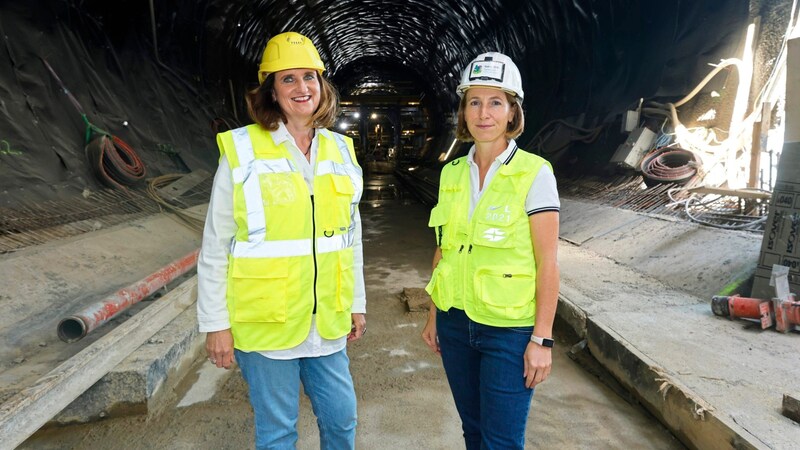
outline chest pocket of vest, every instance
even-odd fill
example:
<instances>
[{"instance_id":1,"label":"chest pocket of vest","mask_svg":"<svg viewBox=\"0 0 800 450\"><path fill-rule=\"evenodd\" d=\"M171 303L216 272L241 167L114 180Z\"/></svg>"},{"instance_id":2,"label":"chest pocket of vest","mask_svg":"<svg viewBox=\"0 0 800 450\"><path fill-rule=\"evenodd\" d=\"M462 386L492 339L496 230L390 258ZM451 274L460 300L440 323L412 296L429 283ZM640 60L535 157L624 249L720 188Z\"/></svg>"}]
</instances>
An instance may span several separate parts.
<instances>
[{"instance_id":1,"label":"chest pocket of vest","mask_svg":"<svg viewBox=\"0 0 800 450\"><path fill-rule=\"evenodd\" d=\"M229 287L229 297L232 301L233 312L232 319L236 322L271 322L282 323L286 321L286 298L288 282L288 258L244 258L242 259L232 259L230 268Z\"/></svg>"},{"instance_id":2,"label":"chest pocket of vest","mask_svg":"<svg viewBox=\"0 0 800 450\"><path fill-rule=\"evenodd\" d=\"M476 296L480 300L482 308L492 315L513 320L525 319L534 317L535 311L535 304L534 300L536 284L534 276L525 267L517 266L488 266L478 269L475 274L474 283Z\"/></svg>"},{"instance_id":3,"label":"chest pocket of vest","mask_svg":"<svg viewBox=\"0 0 800 450\"><path fill-rule=\"evenodd\" d=\"M355 191L353 184L349 176L331 174L324 177L329 177L331 184L328 192L315 192L315 196L318 200L318 215L323 231L328 235L329 233L338 234L346 233L351 224L351 205Z\"/></svg>"},{"instance_id":4,"label":"chest pocket of vest","mask_svg":"<svg viewBox=\"0 0 800 450\"><path fill-rule=\"evenodd\" d=\"M473 219L476 223L473 235L473 242L478 245L495 248L511 248L518 244L515 234L517 228L516 224L523 212L517 206L509 204L509 202L487 206L474 212L475 216Z\"/></svg>"}]
</instances>

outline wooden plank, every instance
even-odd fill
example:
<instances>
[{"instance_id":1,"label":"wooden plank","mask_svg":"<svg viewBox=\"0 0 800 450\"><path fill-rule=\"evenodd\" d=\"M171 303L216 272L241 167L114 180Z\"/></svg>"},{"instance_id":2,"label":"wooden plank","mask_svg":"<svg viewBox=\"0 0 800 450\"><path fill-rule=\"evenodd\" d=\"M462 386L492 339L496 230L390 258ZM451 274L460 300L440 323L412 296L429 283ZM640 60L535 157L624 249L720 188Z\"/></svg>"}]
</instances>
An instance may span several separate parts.
<instances>
[{"instance_id":1,"label":"wooden plank","mask_svg":"<svg viewBox=\"0 0 800 450\"><path fill-rule=\"evenodd\" d=\"M0 406L0 450L13 449L23 442L64 408L77 398L154 334L196 301L198 277L194 276L120 325L103 337L54 369L33 384L12 397Z\"/></svg>"},{"instance_id":2,"label":"wooden plank","mask_svg":"<svg viewBox=\"0 0 800 450\"><path fill-rule=\"evenodd\" d=\"M800 394L784 394L783 398L782 409L782 413L784 416L793 420L796 422L800 423Z\"/></svg>"},{"instance_id":3,"label":"wooden plank","mask_svg":"<svg viewBox=\"0 0 800 450\"><path fill-rule=\"evenodd\" d=\"M742 198L765 199L770 199L772 195L768 192L760 191L753 191L738 189L729 189L701 186L687 189L687 192L703 194L710 194L739 197Z\"/></svg>"},{"instance_id":4,"label":"wooden plank","mask_svg":"<svg viewBox=\"0 0 800 450\"><path fill-rule=\"evenodd\" d=\"M761 106L761 120L753 125L750 166L749 173L749 177L747 186L750 188L758 188L758 182L760 163L760 159L761 153L765 146L767 141L767 133L770 128L771 118L771 103L765 101Z\"/></svg>"},{"instance_id":5,"label":"wooden plank","mask_svg":"<svg viewBox=\"0 0 800 450\"><path fill-rule=\"evenodd\" d=\"M170 201L174 201L179 199L179 197L211 176L210 173L202 169L198 169L184 176L172 183L157 190L158 194L163 198Z\"/></svg>"}]
</instances>

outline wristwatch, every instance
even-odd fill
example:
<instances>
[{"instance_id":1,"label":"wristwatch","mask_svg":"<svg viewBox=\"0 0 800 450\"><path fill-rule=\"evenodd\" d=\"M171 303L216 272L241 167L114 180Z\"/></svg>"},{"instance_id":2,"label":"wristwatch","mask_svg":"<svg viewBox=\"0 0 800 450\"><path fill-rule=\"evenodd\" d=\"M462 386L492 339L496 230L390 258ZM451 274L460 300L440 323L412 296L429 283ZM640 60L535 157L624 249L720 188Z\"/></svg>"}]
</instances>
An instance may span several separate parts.
<instances>
[{"instance_id":1,"label":"wristwatch","mask_svg":"<svg viewBox=\"0 0 800 450\"><path fill-rule=\"evenodd\" d=\"M544 347L552 348L554 345L554 340L549 338L537 337L539 336L532 335L530 339L531 342L534 342Z\"/></svg>"}]
</instances>

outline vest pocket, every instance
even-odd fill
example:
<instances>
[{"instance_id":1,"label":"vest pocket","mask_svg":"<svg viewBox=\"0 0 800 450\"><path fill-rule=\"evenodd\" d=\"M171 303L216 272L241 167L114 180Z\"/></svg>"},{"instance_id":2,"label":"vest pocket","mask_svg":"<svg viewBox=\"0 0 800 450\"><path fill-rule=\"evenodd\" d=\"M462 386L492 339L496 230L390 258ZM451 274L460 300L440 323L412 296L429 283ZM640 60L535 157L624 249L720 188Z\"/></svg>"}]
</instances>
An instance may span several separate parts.
<instances>
[{"instance_id":1,"label":"vest pocket","mask_svg":"<svg viewBox=\"0 0 800 450\"><path fill-rule=\"evenodd\" d=\"M447 225L450 218L450 208L440 203L435 206L431 211L428 226L434 230L437 245L444 250L451 248L452 244L451 228Z\"/></svg>"},{"instance_id":2,"label":"vest pocket","mask_svg":"<svg viewBox=\"0 0 800 450\"><path fill-rule=\"evenodd\" d=\"M427 285L425 289L432 299L437 308L443 311L447 311L454 305L454 301L452 267L441 259L434 270L430 281Z\"/></svg>"},{"instance_id":3,"label":"vest pocket","mask_svg":"<svg viewBox=\"0 0 800 450\"><path fill-rule=\"evenodd\" d=\"M349 311L351 309L354 297L354 293L355 275L354 270L353 251L351 247L338 252L339 256L338 260L339 264L338 270L337 293L336 311L339 312Z\"/></svg>"},{"instance_id":4,"label":"vest pocket","mask_svg":"<svg viewBox=\"0 0 800 450\"><path fill-rule=\"evenodd\" d=\"M324 233L343 234L348 230L351 224L351 207L355 190L351 180L348 176L329 174L332 186L330 201L327 200L327 196L324 192L315 193L315 197L319 199L321 203L317 203L319 216Z\"/></svg>"},{"instance_id":5,"label":"vest pocket","mask_svg":"<svg viewBox=\"0 0 800 450\"><path fill-rule=\"evenodd\" d=\"M477 269L475 276L475 293L483 310L494 317L515 320L533 318L535 311L535 278L525 267L517 266L493 266Z\"/></svg>"},{"instance_id":6,"label":"vest pocket","mask_svg":"<svg viewBox=\"0 0 800 450\"><path fill-rule=\"evenodd\" d=\"M286 322L286 299L288 280L288 258L279 258L259 259L233 259L230 267L229 290L233 308L233 321L238 322L265 322L282 323Z\"/></svg>"}]
</instances>

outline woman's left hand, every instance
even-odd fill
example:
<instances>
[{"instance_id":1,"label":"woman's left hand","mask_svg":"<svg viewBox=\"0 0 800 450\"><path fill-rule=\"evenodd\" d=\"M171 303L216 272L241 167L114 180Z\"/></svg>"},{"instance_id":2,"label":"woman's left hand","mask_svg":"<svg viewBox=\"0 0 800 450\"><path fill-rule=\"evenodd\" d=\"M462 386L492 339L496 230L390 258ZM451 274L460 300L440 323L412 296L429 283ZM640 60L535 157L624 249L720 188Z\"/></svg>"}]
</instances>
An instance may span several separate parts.
<instances>
[{"instance_id":1,"label":"woman's left hand","mask_svg":"<svg viewBox=\"0 0 800 450\"><path fill-rule=\"evenodd\" d=\"M359 339L365 334L366 330L366 323L365 314L361 313L352 313L352 325L351 332L347 336L347 341L350 342L355 341Z\"/></svg>"},{"instance_id":2,"label":"woman's left hand","mask_svg":"<svg viewBox=\"0 0 800 450\"><path fill-rule=\"evenodd\" d=\"M531 341L528 345L524 354L524 370L525 384L527 388L533 388L537 385L545 380L549 375L551 370L552 360L551 348L545 347Z\"/></svg>"}]
</instances>

